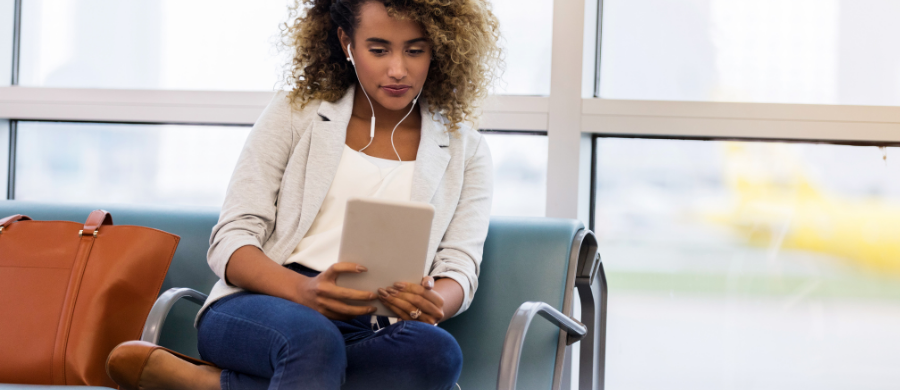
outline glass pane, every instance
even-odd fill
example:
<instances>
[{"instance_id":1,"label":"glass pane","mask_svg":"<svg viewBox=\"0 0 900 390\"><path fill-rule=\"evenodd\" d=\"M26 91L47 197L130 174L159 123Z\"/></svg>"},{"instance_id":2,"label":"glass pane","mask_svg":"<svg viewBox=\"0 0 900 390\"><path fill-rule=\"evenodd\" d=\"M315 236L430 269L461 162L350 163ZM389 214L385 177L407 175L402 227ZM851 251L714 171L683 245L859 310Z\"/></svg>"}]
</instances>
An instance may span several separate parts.
<instances>
[{"instance_id":1,"label":"glass pane","mask_svg":"<svg viewBox=\"0 0 900 390\"><path fill-rule=\"evenodd\" d=\"M173 0L145 0L124 2L116 0L23 0L23 40L21 85L63 87L228 90L272 90L281 75L282 62L274 49L279 24L286 16L286 0L260 1L234 0L196 0L188 2ZM501 83L495 88L496 92L506 94L547 95L549 90L552 0L528 0L526 5L520 0L493 0L493 9L500 20L506 54L507 69Z\"/></svg>"},{"instance_id":2,"label":"glass pane","mask_svg":"<svg viewBox=\"0 0 900 390\"><path fill-rule=\"evenodd\" d=\"M500 23L506 65L506 69L499 84L495 86L493 93L515 95L550 95L550 78L553 0L492 0L493 10Z\"/></svg>"},{"instance_id":3,"label":"glass pane","mask_svg":"<svg viewBox=\"0 0 900 390\"><path fill-rule=\"evenodd\" d=\"M167 0L23 0L23 33L20 84L29 86L60 87L213 90L272 90L280 76L281 62L276 54L275 43L279 34L278 26L287 15L286 0L249 1L243 0L195 0L189 1Z\"/></svg>"},{"instance_id":4,"label":"glass pane","mask_svg":"<svg viewBox=\"0 0 900 390\"><path fill-rule=\"evenodd\" d=\"M9 155L9 134L10 128L8 120L0 120L0 199L7 199L8 181L8 175L9 167L8 169Z\"/></svg>"},{"instance_id":5,"label":"glass pane","mask_svg":"<svg viewBox=\"0 0 900 390\"><path fill-rule=\"evenodd\" d=\"M492 207L492 215L515 216L545 216L548 147L547 146L547 136L520 134L484 133L485 138L491 151L494 169L494 187Z\"/></svg>"},{"instance_id":6,"label":"glass pane","mask_svg":"<svg viewBox=\"0 0 900 390\"><path fill-rule=\"evenodd\" d=\"M235 127L27 122L19 122L18 139L16 198L22 200L65 202L107 202L220 206L230 177L249 128ZM547 151L546 136L511 134L484 134L492 152L495 172L493 215L543 216L545 211Z\"/></svg>"},{"instance_id":7,"label":"glass pane","mask_svg":"<svg viewBox=\"0 0 900 390\"><path fill-rule=\"evenodd\" d=\"M894 22L900 11L900 2L893 0L698 0L681 1L660 0L604 0L600 94L602 98L623 99L871 105L900 105L900 49L900 24Z\"/></svg>"},{"instance_id":8,"label":"glass pane","mask_svg":"<svg viewBox=\"0 0 900 390\"><path fill-rule=\"evenodd\" d=\"M607 384L609 388L638 389L797 389L891 388L900 380L900 278L900 149L814 144L600 138L597 142L597 231L609 282Z\"/></svg>"},{"instance_id":9,"label":"glass pane","mask_svg":"<svg viewBox=\"0 0 900 390\"><path fill-rule=\"evenodd\" d=\"M23 200L61 202L107 202L152 204L221 206L231 174L250 128L239 127L71 123L19 122L16 175L16 199Z\"/></svg>"},{"instance_id":10,"label":"glass pane","mask_svg":"<svg viewBox=\"0 0 900 390\"><path fill-rule=\"evenodd\" d=\"M0 0L0 86L7 86L11 85L12 77L12 65L14 18L14 0Z\"/></svg>"}]
</instances>

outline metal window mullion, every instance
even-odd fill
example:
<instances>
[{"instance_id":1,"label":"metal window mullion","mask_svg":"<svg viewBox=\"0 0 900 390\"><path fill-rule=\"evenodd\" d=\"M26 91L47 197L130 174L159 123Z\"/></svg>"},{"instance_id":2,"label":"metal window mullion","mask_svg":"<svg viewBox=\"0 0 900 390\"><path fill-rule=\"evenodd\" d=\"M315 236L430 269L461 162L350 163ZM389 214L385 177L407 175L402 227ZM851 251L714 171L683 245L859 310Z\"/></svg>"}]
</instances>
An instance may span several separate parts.
<instances>
[{"instance_id":1,"label":"metal window mullion","mask_svg":"<svg viewBox=\"0 0 900 390\"><path fill-rule=\"evenodd\" d=\"M599 136L598 134L592 134L590 138L591 146L591 166L589 171L590 173L589 218L589 230L596 232L597 193L597 177L598 173L597 166L597 144Z\"/></svg>"},{"instance_id":2,"label":"metal window mullion","mask_svg":"<svg viewBox=\"0 0 900 390\"><path fill-rule=\"evenodd\" d=\"M603 12L604 0L598 0L597 16L597 20L596 24L597 28L597 38L595 51L594 84L594 98L600 98L600 84L601 58L602 48Z\"/></svg>"},{"instance_id":3,"label":"metal window mullion","mask_svg":"<svg viewBox=\"0 0 900 390\"><path fill-rule=\"evenodd\" d=\"M15 86L19 84L20 59L21 43L21 34L22 4L22 0L14 0L13 28L11 85ZM8 158L7 181L7 190L6 199L13 200L15 196L15 175L16 167L17 135L18 121L13 119L9 121Z\"/></svg>"},{"instance_id":4,"label":"metal window mullion","mask_svg":"<svg viewBox=\"0 0 900 390\"><path fill-rule=\"evenodd\" d=\"M13 30L13 40L12 63L11 85L18 85L19 81L19 74L21 30L22 0L15 0L14 3Z\"/></svg>"},{"instance_id":5,"label":"metal window mullion","mask_svg":"<svg viewBox=\"0 0 900 390\"><path fill-rule=\"evenodd\" d=\"M16 145L18 121L12 119L9 123L9 145L8 149L9 153L8 158L7 185L7 191L6 198L9 200L14 200L15 196L15 183L16 161Z\"/></svg>"}]
</instances>

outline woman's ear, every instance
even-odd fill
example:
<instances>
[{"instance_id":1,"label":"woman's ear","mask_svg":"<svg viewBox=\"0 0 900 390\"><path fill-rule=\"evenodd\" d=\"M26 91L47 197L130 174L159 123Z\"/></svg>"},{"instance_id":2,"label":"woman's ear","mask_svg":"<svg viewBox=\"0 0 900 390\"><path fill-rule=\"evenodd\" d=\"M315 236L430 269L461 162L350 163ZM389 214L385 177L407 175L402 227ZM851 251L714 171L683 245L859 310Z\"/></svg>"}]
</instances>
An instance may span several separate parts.
<instances>
[{"instance_id":1,"label":"woman's ear","mask_svg":"<svg viewBox=\"0 0 900 390\"><path fill-rule=\"evenodd\" d=\"M348 34L340 27L338 27L337 32L339 40L341 43L342 50L345 58L349 58L349 54L347 50L348 45L350 45L352 40Z\"/></svg>"}]
</instances>

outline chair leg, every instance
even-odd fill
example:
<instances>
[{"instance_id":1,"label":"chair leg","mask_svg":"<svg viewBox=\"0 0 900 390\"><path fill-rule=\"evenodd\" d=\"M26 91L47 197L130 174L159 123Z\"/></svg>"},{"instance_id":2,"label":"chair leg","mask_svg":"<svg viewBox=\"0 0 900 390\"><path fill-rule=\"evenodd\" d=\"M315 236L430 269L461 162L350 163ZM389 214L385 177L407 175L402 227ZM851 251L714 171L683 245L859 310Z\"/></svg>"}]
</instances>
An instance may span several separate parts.
<instances>
[{"instance_id":1,"label":"chair leg","mask_svg":"<svg viewBox=\"0 0 900 390\"><path fill-rule=\"evenodd\" d=\"M588 327L588 335L581 341L580 352L579 374L578 378L580 390L603 390L605 385L605 357L607 306L607 286L605 272L601 261L594 277L577 277L576 286L578 290L581 306L581 321Z\"/></svg>"}]
</instances>

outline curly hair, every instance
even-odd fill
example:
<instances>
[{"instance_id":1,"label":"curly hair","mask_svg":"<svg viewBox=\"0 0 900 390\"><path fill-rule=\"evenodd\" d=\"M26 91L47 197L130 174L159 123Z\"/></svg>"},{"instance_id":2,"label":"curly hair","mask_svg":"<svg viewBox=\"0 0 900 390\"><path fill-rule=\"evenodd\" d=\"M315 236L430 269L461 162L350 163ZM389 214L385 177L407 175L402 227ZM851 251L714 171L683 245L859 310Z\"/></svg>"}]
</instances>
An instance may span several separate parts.
<instances>
[{"instance_id":1,"label":"curly hair","mask_svg":"<svg viewBox=\"0 0 900 390\"><path fill-rule=\"evenodd\" d=\"M289 95L292 102L303 107L315 98L333 102L342 97L348 88L357 82L352 66L345 60L337 32L339 26L352 37L359 22L359 10L366 1L382 1L391 17L415 21L422 26L432 47L432 58L422 93L427 100L431 114L443 114L449 121L449 132L456 132L464 121L475 125L476 109L487 95L491 84L504 66L498 43L500 39L499 24L487 0L296 0L290 9L288 22L283 25L281 34L283 47L289 48L292 59L285 72L285 80L291 88Z\"/></svg>"}]
</instances>

